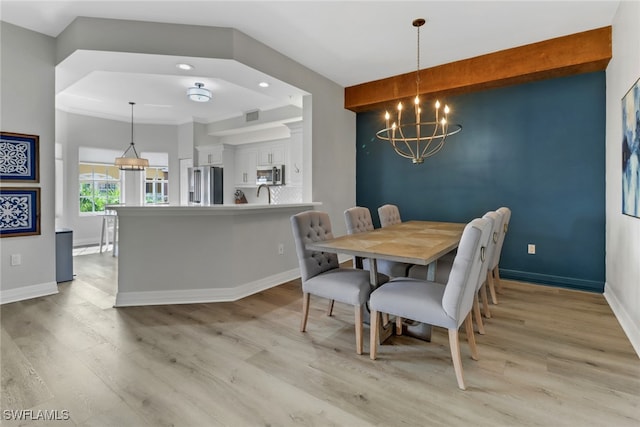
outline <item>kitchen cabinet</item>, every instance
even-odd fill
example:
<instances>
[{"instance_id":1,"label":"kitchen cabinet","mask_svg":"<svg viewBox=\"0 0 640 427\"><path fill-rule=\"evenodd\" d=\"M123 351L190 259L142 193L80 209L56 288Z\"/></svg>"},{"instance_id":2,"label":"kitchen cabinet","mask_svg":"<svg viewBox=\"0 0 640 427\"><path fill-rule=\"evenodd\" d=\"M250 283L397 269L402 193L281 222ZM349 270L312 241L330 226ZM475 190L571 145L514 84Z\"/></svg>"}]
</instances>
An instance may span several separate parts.
<instances>
[{"instance_id":1,"label":"kitchen cabinet","mask_svg":"<svg viewBox=\"0 0 640 427\"><path fill-rule=\"evenodd\" d=\"M280 142L278 143L271 143L261 144L258 153L258 166L263 166L282 165L286 164L286 160L287 148L286 143Z\"/></svg>"},{"instance_id":2,"label":"kitchen cabinet","mask_svg":"<svg viewBox=\"0 0 640 427\"><path fill-rule=\"evenodd\" d=\"M235 169L235 185L239 187L256 187L256 174L258 150L254 148L247 148L241 147L236 149L235 154L234 171Z\"/></svg>"},{"instance_id":3,"label":"kitchen cabinet","mask_svg":"<svg viewBox=\"0 0 640 427\"><path fill-rule=\"evenodd\" d=\"M198 153L198 157L197 162L198 166L223 166L223 155L224 147L221 143L216 145L197 146L196 149Z\"/></svg>"}]
</instances>

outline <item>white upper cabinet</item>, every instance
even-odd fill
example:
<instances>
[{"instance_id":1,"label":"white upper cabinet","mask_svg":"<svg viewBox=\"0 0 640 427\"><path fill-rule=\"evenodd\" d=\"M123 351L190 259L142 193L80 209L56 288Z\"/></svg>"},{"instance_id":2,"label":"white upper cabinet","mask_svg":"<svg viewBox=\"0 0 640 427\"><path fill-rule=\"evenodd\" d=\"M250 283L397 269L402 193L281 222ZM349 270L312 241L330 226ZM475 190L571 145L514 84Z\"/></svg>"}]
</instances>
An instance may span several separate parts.
<instances>
[{"instance_id":1,"label":"white upper cabinet","mask_svg":"<svg viewBox=\"0 0 640 427\"><path fill-rule=\"evenodd\" d=\"M234 166L235 174L235 185L238 187L256 187L256 181L257 157L258 150L254 148L238 147L235 152L235 162Z\"/></svg>"},{"instance_id":2,"label":"white upper cabinet","mask_svg":"<svg viewBox=\"0 0 640 427\"><path fill-rule=\"evenodd\" d=\"M223 166L224 161L223 158L223 154L224 148L223 144L217 144L215 145L211 145L197 146L196 148L198 156L197 162L198 166Z\"/></svg>"},{"instance_id":3,"label":"white upper cabinet","mask_svg":"<svg viewBox=\"0 0 640 427\"><path fill-rule=\"evenodd\" d=\"M266 166L285 165L287 162L287 158L288 144L285 142L275 142L273 143L265 143L259 145L258 158L258 166Z\"/></svg>"}]
</instances>

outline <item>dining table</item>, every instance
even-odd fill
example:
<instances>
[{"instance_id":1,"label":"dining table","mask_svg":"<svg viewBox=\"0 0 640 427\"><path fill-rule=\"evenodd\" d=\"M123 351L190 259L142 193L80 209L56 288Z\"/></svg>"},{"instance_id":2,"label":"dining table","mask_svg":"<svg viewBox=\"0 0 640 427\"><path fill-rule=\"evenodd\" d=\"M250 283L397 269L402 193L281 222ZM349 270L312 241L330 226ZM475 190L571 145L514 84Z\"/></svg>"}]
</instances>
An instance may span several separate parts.
<instances>
[{"instance_id":1,"label":"dining table","mask_svg":"<svg viewBox=\"0 0 640 427\"><path fill-rule=\"evenodd\" d=\"M341 236L326 240L306 243L306 249L311 250L346 254L358 258L369 258L370 282L373 288L378 287L377 259L394 261L427 266L426 279L434 282L438 259L458 247L466 223L413 220L399 223L365 232ZM431 334L430 325L420 324L414 324L407 321L402 328L408 335L429 341ZM388 331L384 326L382 330L385 337L389 335Z\"/></svg>"}]
</instances>

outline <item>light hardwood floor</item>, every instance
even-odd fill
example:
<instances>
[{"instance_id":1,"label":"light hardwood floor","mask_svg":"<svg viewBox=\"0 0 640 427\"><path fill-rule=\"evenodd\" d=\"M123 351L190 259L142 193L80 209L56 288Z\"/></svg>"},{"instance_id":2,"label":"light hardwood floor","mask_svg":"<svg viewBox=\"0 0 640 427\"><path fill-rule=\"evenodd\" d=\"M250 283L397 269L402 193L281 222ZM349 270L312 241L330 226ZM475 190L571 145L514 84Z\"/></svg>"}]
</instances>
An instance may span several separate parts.
<instances>
[{"instance_id":1,"label":"light hardwood floor","mask_svg":"<svg viewBox=\"0 0 640 427\"><path fill-rule=\"evenodd\" d=\"M472 361L462 332L463 367L468 390L458 390L444 330L435 328L431 344L406 337L392 337L390 343L379 347L378 361L369 360L367 340L363 356L355 355L352 307L336 304L333 317L326 317L326 301L312 297L307 333L298 332L302 296L298 280L232 303L112 308L116 285L116 259L108 253L75 257L76 280L59 285L60 294L1 306L2 425L166 426L514 426L640 426L640 362L602 296L506 281L499 306L492 306L493 317L485 321L486 335L477 337L480 361ZM48 423L43 421L21 422L7 421L6 410L69 410L70 420Z\"/></svg>"}]
</instances>

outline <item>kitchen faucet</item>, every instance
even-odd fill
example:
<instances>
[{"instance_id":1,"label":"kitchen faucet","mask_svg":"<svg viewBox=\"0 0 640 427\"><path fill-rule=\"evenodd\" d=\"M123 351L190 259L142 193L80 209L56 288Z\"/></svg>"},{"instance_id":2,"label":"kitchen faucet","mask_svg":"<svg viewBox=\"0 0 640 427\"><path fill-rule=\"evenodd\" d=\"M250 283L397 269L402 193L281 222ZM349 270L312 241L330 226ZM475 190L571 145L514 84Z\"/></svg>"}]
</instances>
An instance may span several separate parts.
<instances>
[{"instance_id":1,"label":"kitchen faucet","mask_svg":"<svg viewBox=\"0 0 640 427\"><path fill-rule=\"evenodd\" d=\"M260 184L257 189L257 192L256 197L259 197L261 188L264 187L268 188L267 189L268 195L268 204L271 204L271 195L270 186L266 184Z\"/></svg>"}]
</instances>

